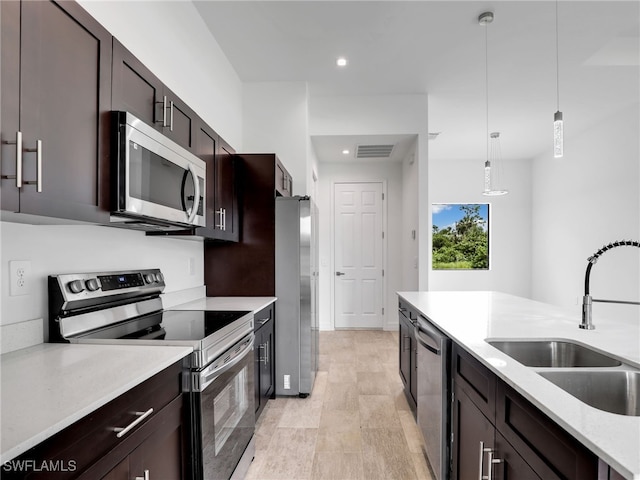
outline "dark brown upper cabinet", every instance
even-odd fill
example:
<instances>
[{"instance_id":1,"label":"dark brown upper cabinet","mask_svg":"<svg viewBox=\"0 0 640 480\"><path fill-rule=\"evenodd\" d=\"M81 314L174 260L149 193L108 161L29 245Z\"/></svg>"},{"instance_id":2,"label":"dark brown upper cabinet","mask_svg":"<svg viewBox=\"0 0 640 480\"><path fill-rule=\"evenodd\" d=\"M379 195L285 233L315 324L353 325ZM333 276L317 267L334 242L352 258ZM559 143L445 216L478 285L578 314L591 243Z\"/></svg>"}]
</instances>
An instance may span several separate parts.
<instances>
[{"instance_id":1,"label":"dark brown upper cabinet","mask_svg":"<svg viewBox=\"0 0 640 480\"><path fill-rule=\"evenodd\" d=\"M236 243L226 242L206 242L204 259L205 267L205 280L208 296L275 296L275 197L280 195L278 179L278 169L285 171L275 154L240 154L234 155L243 171L238 180L240 203L241 241Z\"/></svg>"},{"instance_id":2,"label":"dark brown upper cabinet","mask_svg":"<svg viewBox=\"0 0 640 480\"><path fill-rule=\"evenodd\" d=\"M113 110L127 111L164 134L181 146L191 151L196 151L196 130L198 122L197 115L167 87L142 63L114 37L113 42L113 61L112 80L113 84L112 105Z\"/></svg>"},{"instance_id":3,"label":"dark brown upper cabinet","mask_svg":"<svg viewBox=\"0 0 640 480\"><path fill-rule=\"evenodd\" d=\"M240 241L240 208L241 198L239 188L239 179L242 173L240 160L235 156L235 151L219 136L215 158L215 178L213 195L214 199L214 239L233 241Z\"/></svg>"},{"instance_id":4,"label":"dark brown upper cabinet","mask_svg":"<svg viewBox=\"0 0 640 480\"><path fill-rule=\"evenodd\" d=\"M292 186L293 180L291 176L279 159L276 156L275 173L275 184L276 194L282 196L292 196Z\"/></svg>"},{"instance_id":5,"label":"dark brown upper cabinet","mask_svg":"<svg viewBox=\"0 0 640 480\"><path fill-rule=\"evenodd\" d=\"M108 204L109 111L111 106L111 76L112 36L76 2L24 1L20 2L1 2L2 40L2 101L1 105L2 143L1 173L2 177L2 209L14 212L92 222L108 222Z\"/></svg>"},{"instance_id":6,"label":"dark brown upper cabinet","mask_svg":"<svg viewBox=\"0 0 640 480\"><path fill-rule=\"evenodd\" d=\"M207 163L207 188L206 227L195 229L194 234L208 239L238 242L240 238L239 186L240 166L235 156L235 152L217 133L200 119L196 131L196 155Z\"/></svg>"}]
</instances>

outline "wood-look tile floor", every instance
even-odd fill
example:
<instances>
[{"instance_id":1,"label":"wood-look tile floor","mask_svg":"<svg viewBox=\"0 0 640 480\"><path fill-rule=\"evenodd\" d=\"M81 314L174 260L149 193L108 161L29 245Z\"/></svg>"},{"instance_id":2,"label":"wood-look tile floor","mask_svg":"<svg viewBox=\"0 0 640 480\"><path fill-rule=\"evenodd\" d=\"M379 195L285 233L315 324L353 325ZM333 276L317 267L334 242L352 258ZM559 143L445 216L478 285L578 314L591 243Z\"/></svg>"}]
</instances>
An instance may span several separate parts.
<instances>
[{"instance_id":1,"label":"wood-look tile floor","mask_svg":"<svg viewBox=\"0 0 640 480\"><path fill-rule=\"evenodd\" d=\"M405 399L398 371L398 332L358 331L320 332L320 356L319 369L312 394L305 399L294 397L280 397L268 401L256 427L256 451L254 460L247 475L247 480L322 480L326 479L345 480L432 480L423 453L423 440Z\"/></svg>"}]
</instances>

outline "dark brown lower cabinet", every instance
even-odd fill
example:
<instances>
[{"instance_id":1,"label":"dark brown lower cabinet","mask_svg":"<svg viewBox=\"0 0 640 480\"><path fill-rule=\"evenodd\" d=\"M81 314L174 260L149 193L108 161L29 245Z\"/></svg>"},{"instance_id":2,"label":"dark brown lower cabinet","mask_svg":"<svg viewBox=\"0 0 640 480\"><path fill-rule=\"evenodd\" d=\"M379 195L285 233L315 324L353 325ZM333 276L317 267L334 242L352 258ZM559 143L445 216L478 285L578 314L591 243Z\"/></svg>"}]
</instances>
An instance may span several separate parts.
<instances>
[{"instance_id":1,"label":"dark brown lower cabinet","mask_svg":"<svg viewBox=\"0 0 640 480\"><path fill-rule=\"evenodd\" d=\"M542 480L495 428L493 424L488 420L462 389L456 388L454 397L453 420L454 427L453 464L453 478L461 480L475 480L481 478L491 478L497 480Z\"/></svg>"},{"instance_id":2,"label":"dark brown lower cabinet","mask_svg":"<svg viewBox=\"0 0 640 480\"><path fill-rule=\"evenodd\" d=\"M255 323L255 356L256 368L254 369L255 381L255 397L256 421L262 412L269 398L275 398L275 305L272 304L254 315Z\"/></svg>"},{"instance_id":3,"label":"dark brown lower cabinet","mask_svg":"<svg viewBox=\"0 0 640 480\"><path fill-rule=\"evenodd\" d=\"M417 412L416 404L417 398L417 343L415 339L413 323L409 319L417 317L409 310L400 310L399 315L399 373L404 386L405 396L415 419Z\"/></svg>"},{"instance_id":4,"label":"dark brown lower cabinet","mask_svg":"<svg viewBox=\"0 0 640 480\"><path fill-rule=\"evenodd\" d=\"M143 478L180 480L186 479L189 467L187 446L189 438L186 401L182 392L182 380L183 368L181 360L125 393L16 458L3 465L2 479L57 480L80 479L84 480L107 479L111 480ZM133 424L143 415L145 419ZM126 432L117 437L124 427ZM7 469L7 465L16 467Z\"/></svg>"},{"instance_id":5,"label":"dark brown lower cabinet","mask_svg":"<svg viewBox=\"0 0 640 480\"><path fill-rule=\"evenodd\" d=\"M481 478L524 480L598 480L598 458L579 442L518 393L502 381L486 367L458 345L454 344L453 361L454 398L453 407L453 444L452 479L473 480Z\"/></svg>"},{"instance_id":6,"label":"dark brown lower cabinet","mask_svg":"<svg viewBox=\"0 0 640 480\"><path fill-rule=\"evenodd\" d=\"M182 397L175 399L171 404L164 408L153 422L156 427L151 435L145 440L133 451L104 476L101 480L128 480L138 478L160 479L164 478L177 480L185 478L184 471L185 462L183 456L183 440L185 434L182 419L183 412ZM92 472L79 478L97 478Z\"/></svg>"}]
</instances>

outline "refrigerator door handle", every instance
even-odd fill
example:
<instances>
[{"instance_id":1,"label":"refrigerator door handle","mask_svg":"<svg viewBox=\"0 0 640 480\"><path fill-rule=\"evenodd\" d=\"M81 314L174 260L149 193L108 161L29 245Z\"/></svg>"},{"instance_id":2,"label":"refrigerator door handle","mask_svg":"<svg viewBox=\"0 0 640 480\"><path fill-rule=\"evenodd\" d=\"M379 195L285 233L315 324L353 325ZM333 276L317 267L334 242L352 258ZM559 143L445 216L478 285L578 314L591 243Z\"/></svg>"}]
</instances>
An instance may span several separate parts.
<instances>
[{"instance_id":1,"label":"refrigerator door handle","mask_svg":"<svg viewBox=\"0 0 640 480\"><path fill-rule=\"evenodd\" d=\"M340 272L338 271L334 274L337 276L342 276L346 274L344 272Z\"/></svg>"}]
</instances>

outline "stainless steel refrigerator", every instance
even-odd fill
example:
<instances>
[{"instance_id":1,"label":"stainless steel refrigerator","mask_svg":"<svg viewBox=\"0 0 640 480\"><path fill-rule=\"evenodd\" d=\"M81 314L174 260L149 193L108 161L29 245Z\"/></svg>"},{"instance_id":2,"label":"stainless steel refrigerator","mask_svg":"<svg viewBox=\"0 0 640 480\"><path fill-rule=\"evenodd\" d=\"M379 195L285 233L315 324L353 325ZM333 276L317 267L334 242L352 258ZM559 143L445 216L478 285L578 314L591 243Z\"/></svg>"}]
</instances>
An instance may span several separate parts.
<instances>
[{"instance_id":1,"label":"stainless steel refrigerator","mask_svg":"<svg viewBox=\"0 0 640 480\"><path fill-rule=\"evenodd\" d=\"M310 197L277 197L276 202L276 233L275 237L276 293L277 298L275 323L276 351L276 394L305 397L312 392L315 377L318 367L318 335L317 294L317 209Z\"/></svg>"}]
</instances>

